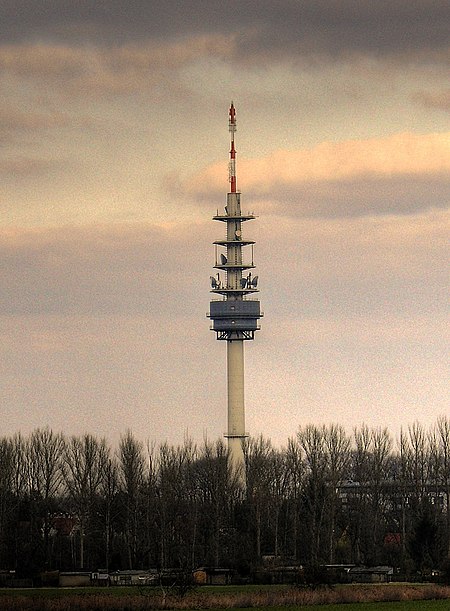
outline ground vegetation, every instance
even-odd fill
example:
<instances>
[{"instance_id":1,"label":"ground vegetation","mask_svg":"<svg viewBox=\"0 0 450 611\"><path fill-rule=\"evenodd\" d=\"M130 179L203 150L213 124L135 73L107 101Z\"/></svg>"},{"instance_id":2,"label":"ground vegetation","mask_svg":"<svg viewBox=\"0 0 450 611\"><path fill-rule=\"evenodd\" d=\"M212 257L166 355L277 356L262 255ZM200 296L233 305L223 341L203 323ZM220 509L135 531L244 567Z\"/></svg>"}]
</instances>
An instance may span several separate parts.
<instances>
[{"instance_id":1,"label":"ground vegetation","mask_svg":"<svg viewBox=\"0 0 450 611\"><path fill-rule=\"evenodd\" d=\"M335 611L343 608L347 611L358 611L362 609L382 611L438 611L448 608L450 589L446 587L433 585L380 585L376 586L344 586L311 590L307 588L276 588L272 586L264 588L252 589L247 586L236 589L204 588L199 591L194 591L185 596L172 595L168 598L162 596L159 588L123 588L72 590L51 590L7 592L0 590L0 607L9 611L143 611L172 609L181 611L200 610L237 610L253 608L263 608L269 611L280 611L287 608L302 609L309 611Z\"/></svg>"}]
</instances>

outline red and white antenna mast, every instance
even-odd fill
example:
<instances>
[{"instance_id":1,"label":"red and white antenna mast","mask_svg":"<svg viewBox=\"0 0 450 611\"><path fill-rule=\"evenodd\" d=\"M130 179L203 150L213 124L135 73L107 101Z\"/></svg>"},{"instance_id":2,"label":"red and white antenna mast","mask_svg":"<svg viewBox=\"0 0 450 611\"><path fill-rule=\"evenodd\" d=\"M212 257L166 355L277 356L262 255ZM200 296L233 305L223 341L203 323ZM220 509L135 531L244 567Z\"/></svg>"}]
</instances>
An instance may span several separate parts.
<instances>
[{"instance_id":1,"label":"red and white antenna mast","mask_svg":"<svg viewBox=\"0 0 450 611\"><path fill-rule=\"evenodd\" d=\"M236 152L235 148L234 137L236 130L236 118L235 107L232 101L229 111L229 128L231 140L230 156L229 169L229 180L231 185L230 192L232 193L236 193Z\"/></svg>"}]
</instances>

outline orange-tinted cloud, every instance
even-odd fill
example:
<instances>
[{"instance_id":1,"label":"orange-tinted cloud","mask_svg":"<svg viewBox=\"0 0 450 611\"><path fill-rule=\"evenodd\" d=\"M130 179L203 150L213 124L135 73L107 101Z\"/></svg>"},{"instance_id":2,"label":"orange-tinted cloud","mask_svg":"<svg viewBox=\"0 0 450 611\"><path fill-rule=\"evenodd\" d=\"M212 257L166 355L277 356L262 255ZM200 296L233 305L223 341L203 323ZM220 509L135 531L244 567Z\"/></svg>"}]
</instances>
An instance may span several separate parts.
<instances>
[{"instance_id":1,"label":"orange-tinted cloud","mask_svg":"<svg viewBox=\"0 0 450 611\"><path fill-rule=\"evenodd\" d=\"M276 150L269 156L257 159L244 159L238 161L238 171L240 186L258 194L268 194L280 185L290 186L308 183L346 181L359 177L376 177L419 176L445 173L450 171L450 132L420 135L412 133L395 134L389 137L337 142L324 142L312 148L293 151L283 150ZM223 189L224 163L216 163L194 176L186 186L191 193L202 193Z\"/></svg>"},{"instance_id":2,"label":"orange-tinted cloud","mask_svg":"<svg viewBox=\"0 0 450 611\"><path fill-rule=\"evenodd\" d=\"M324 142L310 149L290 150L278 150L263 158L238 160L238 186L244 193L243 208L262 214L273 214L279 216L310 216L331 217L407 213L430 208L445 208L450 200L450 193L448 177L450 170L450 132L426 134L403 133L381 138L335 142ZM227 180L225 163L216 163L206 168L186 181L184 190L198 200L219 202Z\"/></svg>"}]
</instances>

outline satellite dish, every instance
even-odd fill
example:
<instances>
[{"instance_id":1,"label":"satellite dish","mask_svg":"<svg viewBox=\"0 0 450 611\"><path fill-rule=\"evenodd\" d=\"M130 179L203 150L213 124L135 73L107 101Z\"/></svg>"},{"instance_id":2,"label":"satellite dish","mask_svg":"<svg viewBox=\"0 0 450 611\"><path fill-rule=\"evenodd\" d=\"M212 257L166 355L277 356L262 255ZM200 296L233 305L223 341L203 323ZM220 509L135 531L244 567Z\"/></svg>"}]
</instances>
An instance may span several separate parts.
<instances>
[{"instance_id":1,"label":"satellite dish","mask_svg":"<svg viewBox=\"0 0 450 611\"><path fill-rule=\"evenodd\" d=\"M244 289L246 287L247 283L247 278L241 278L240 280L241 288Z\"/></svg>"},{"instance_id":2,"label":"satellite dish","mask_svg":"<svg viewBox=\"0 0 450 611\"><path fill-rule=\"evenodd\" d=\"M217 288L217 282L216 278L215 278L212 276L210 276L211 287L214 289Z\"/></svg>"},{"instance_id":3,"label":"satellite dish","mask_svg":"<svg viewBox=\"0 0 450 611\"><path fill-rule=\"evenodd\" d=\"M258 283L258 276L255 276L252 281L252 287L256 288Z\"/></svg>"},{"instance_id":4,"label":"satellite dish","mask_svg":"<svg viewBox=\"0 0 450 611\"><path fill-rule=\"evenodd\" d=\"M240 229L236 229L235 234L235 235L238 239L240 238L242 233Z\"/></svg>"},{"instance_id":5,"label":"satellite dish","mask_svg":"<svg viewBox=\"0 0 450 611\"><path fill-rule=\"evenodd\" d=\"M223 254L220 255L221 260L221 264L224 265L226 265L227 261L227 257Z\"/></svg>"}]
</instances>

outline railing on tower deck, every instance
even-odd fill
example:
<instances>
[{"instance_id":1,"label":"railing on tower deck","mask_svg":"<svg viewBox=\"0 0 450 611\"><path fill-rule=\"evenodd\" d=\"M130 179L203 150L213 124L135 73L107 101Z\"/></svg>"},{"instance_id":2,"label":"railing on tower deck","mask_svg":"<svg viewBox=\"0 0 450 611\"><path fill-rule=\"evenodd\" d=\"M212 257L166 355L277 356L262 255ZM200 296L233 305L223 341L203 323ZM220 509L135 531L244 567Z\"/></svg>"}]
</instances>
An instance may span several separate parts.
<instances>
[{"instance_id":1,"label":"railing on tower deck","mask_svg":"<svg viewBox=\"0 0 450 611\"><path fill-rule=\"evenodd\" d=\"M216 302L229 301L227 298L227 295L223 295L222 298L212 298L210 299L210 303ZM261 301L259 299L249 298L245 295L242 297L242 301L246 301L257 302ZM234 289L229 289L230 293L231 292L237 293L238 291Z\"/></svg>"}]
</instances>

